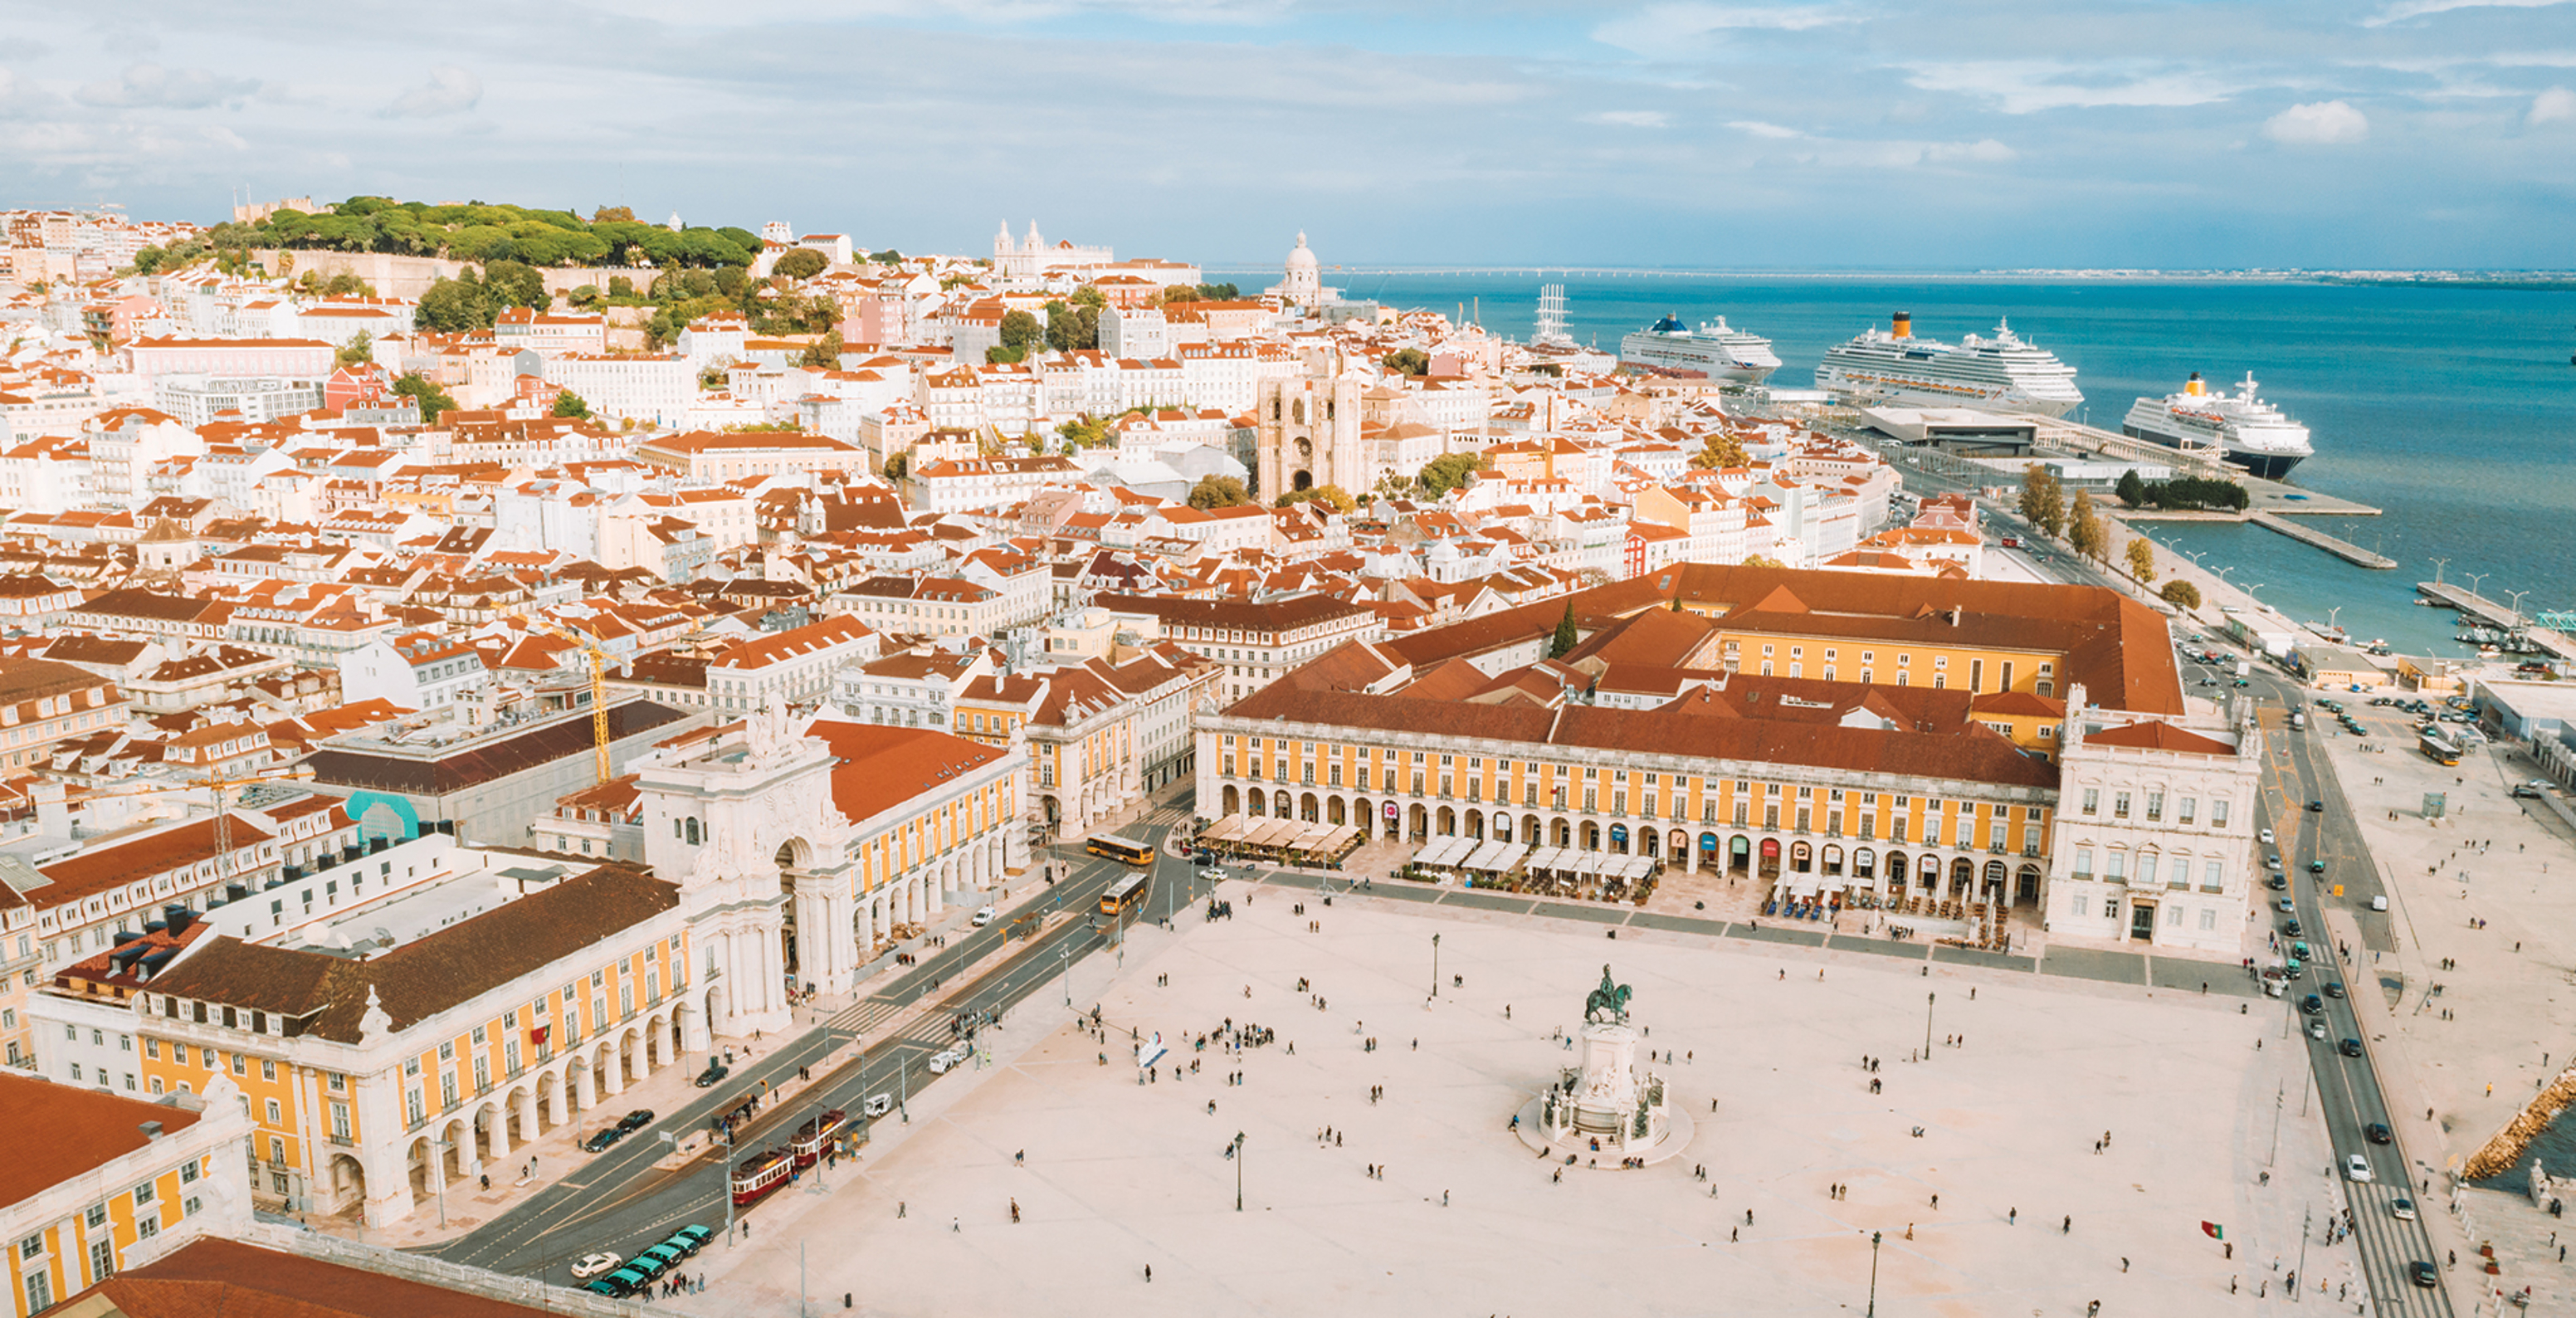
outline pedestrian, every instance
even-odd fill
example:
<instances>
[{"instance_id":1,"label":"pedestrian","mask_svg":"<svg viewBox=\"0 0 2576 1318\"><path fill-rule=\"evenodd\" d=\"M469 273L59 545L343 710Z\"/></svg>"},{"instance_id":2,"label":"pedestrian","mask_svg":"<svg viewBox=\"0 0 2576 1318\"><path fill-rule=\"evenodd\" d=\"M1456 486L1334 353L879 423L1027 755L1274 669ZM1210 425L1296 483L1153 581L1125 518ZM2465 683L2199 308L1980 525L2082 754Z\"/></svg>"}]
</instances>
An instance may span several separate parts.
<instances>
[{"instance_id":1,"label":"pedestrian","mask_svg":"<svg viewBox=\"0 0 2576 1318\"><path fill-rule=\"evenodd\" d=\"M2071 1234L2071 1215L2067 1215L2062 1222L2061 1230L2063 1234Z\"/></svg>"},{"instance_id":2,"label":"pedestrian","mask_svg":"<svg viewBox=\"0 0 2576 1318\"><path fill-rule=\"evenodd\" d=\"M952 1216L952 1233L958 1233L962 1232L962 1225L960 1219Z\"/></svg>"},{"instance_id":3,"label":"pedestrian","mask_svg":"<svg viewBox=\"0 0 2576 1318\"><path fill-rule=\"evenodd\" d=\"M1730 1227L1730 1243L1737 1243L1740 1239L1740 1228Z\"/></svg>"},{"instance_id":4,"label":"pedestrian","mask_svg":"<svg viewBox=\"0 0 2576 1318\"><path fill-rule=\"evenodd\" d=\"M898 1218L901 1219L908 1216L908 1202L904 1201L899 1201L898 1208Z\"/></svg>"},{"instance_id":5,"label":"pedestrian","mask_svg":"<svg viewBox=\"0 0 2576 1318\"><path fill-rule=\"evenodd\" d=\"M2017 1207L2008 1209L2008 1225L2017 1225Z\"/></svg>"},{"instance_id":6,"label":"pedestrian","mask_svg":"<svg viewBox=\"0 0 2576 1318\"><path fill-rule=\"evenodd\" d=\"M2130 1261L2125 1255L2121 1260L2122 1267L2121 1270L2124 1275L2129 1271Z\"/></svg>"},{"instance_id":7,"label":"pedestrian","mask_svg":"<svg viewBox=\"0 0 2576 1318\"><path fill-rule=\"evenodd\" d=\"M1145 1280L1149 1285L1152 1280L1152 1270L1150 1264L1146 1264L1144 1268L1144 1274Z\"/></svg>"}]
</instances>

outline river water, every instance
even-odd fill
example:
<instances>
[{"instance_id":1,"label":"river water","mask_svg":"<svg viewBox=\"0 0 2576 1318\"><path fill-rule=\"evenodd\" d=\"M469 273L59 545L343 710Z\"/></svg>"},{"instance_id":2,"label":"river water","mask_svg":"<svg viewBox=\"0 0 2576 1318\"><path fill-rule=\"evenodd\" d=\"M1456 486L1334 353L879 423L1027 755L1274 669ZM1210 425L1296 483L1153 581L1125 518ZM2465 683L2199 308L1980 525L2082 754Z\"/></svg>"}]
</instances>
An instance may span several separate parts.
<instances>
[{"instance_id":1,"label":"river water","mask_svg":"<svg viewBox=\"0 0 2576 1318\"><path fill-rule=\"evenodd\" d=\"M2358 639L2386 638L2406 653L2456 655L2455 613L2412 606L2412 583L2441 574L2502 602L2521 589L2528 611L2576 606L2576 293L2233 280L2096 280L1888 274L1574 275L1528 271L1438 275L1340 274L1327 268L1326 279L1353 297L1470 316L1505 337L1528 337L1541 283L1564 283L1572 335L1614 353L1620 337L1669 313L1691 324L1724 315L1733 327L1770 337L1784 364L1773 383L1804 388L1824 350L1902 310L1913 313L1915 334L1947 340L1992 330L1999 320L2074 366L2087 400L2078 417L2113 431L2137 397L2170 394L2195 370L2222 387L2253 371L2263 396L2311 428L2317 455L2292 472L2290 482L2384 509L2382 517L2301 519L2400 562L2398 570L2371 572L2248 524L2140 523L2157 540L2192 551L2295 619L2336 620Z\"/></svg>"}]
</instances>

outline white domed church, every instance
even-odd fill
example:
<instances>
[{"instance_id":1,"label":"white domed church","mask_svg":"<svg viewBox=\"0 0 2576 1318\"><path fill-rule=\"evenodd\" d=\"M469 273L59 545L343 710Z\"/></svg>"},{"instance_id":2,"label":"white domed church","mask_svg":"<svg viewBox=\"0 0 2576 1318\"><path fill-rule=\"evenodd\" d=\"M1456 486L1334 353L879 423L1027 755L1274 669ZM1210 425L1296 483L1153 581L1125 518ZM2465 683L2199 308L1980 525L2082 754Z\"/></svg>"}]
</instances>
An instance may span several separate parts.
<instances>
[{"instance_id":1,"label":"white domed church","mask_svg":"<svg viewBox=\"0 0 2576 1318\"><path fill-rule=\"evenodd\" d=\"M1270 295L1278 298L1283 306L1313 307L1339 299L1340 290L1325 288L1321 283L1318 260L1307 244L1306 235L1301 231L1284 264L1282 282L1265 291Z\"/></svg>"}]
</instances>

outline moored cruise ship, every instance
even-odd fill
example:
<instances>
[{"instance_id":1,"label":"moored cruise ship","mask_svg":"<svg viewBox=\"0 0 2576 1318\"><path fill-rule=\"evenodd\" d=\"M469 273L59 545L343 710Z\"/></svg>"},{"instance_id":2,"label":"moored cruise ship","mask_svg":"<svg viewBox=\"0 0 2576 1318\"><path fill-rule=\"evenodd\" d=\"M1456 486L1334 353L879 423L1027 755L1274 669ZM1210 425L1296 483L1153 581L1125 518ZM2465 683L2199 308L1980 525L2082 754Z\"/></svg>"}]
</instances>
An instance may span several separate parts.
<instances>
[{"instance_id":1,"label":"moored cruise ship","mask_svg":"<svg viewBox=\"0 0 2576 1318\"><path fill-rule=\"evenodd\" d=\"M1687 329L1677 318L1668 315L1646 329L1625 335L1621 344L1620 361L1665 370L1696 372L1711 378L1759 384L1781 365L1767 338L1730 328L1722 317L1695 330Z\"/></svg>"},{"instance_id":2,"label":"moored cruise ship","mask_svg":"<svg viewBox=\"0 0 2576 1318\"><path fill-rule=\"evenodd\" d=\"M2122 424L2125 435L2193 453L2210 454L2266 480L2280 478L2314 452L2308 428L2286 417L2278 408L2256 397L2257 383L2249 371L2233 396L2211 393L2199 372L2193 372L2182 391L2160 398L2139 397Z\"/></svg>"},{"instance_id":3,"label":"moored cruise ship","mask_svg":"<svg viewBox=\"0 0 2576 1318\"><path fill-rule=\"evenodd\" d=\"M1815 372L1816 386L1849 403L1963 407L2062 417L2084 400L2074 383L2074 370L2050 352L2031 345L2000 322L1993 336L1967 335L1957 345L1913 337L1908 313L1895 313L1889 329L1873 328L1827 352Z\"/></svg>"}]
</instances>

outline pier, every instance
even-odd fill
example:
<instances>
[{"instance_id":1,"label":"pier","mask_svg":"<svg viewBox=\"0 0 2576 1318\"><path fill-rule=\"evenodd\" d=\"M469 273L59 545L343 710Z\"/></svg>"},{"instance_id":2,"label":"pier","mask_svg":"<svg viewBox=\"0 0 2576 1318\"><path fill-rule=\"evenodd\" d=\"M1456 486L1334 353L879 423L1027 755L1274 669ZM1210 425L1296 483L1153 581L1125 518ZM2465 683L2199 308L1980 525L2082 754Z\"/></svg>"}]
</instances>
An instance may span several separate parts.
<instances>
[{"instance_id":1,"label":"pier","mask_svg":"<svg viewBox=\"0 0 2576 1318\"><path fill-rule=\"evenodd\" d=\"M2562 633L2532 624L2527 616L2518 614L2508 605L2487 599L2463 587L2441 582L2420 582L2415 586L2418 593L2488 625L2503 628L2519 628L2556 658L2576 661L2576 643Z\"/></svg>"},{"instance_id":2,"label":"pier","mask_svg":"<svg viewBox=\"0 0 2576 1318\"><path fill-rule=\"evenodd\" d=\"M2288 537L2321 549L2356 565L2371 569L2392 570L2399 566L2395 560L2310 528L2296 524L2268 511L2257 511L2249 514L2247 520Z\"/></svg>"}]
</instances>

